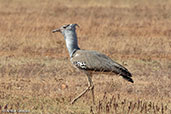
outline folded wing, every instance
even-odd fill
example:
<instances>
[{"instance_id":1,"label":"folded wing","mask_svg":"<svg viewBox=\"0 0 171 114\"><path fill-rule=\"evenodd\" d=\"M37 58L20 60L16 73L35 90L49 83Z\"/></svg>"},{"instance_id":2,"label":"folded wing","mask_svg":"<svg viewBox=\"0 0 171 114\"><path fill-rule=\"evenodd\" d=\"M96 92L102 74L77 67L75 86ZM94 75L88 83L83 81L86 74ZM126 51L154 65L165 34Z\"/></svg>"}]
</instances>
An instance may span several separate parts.
<instances>
[{"instance_id":1,"label":"folded wing","mask_svg":"<svg viewBox=\"0 0 171 114\"><path fill-rule=\"evenodd\" d=\"M98 52L94 51L82 50L77 50L73 55L71 59L71 61L77 68L88 71L105 72L113 72L113 73L121 75L123 78L133 83L133 80L131 78L132 76L130 72L124 67L116 62L115 62L107 56Z\"/></svg>"}]
</instances>

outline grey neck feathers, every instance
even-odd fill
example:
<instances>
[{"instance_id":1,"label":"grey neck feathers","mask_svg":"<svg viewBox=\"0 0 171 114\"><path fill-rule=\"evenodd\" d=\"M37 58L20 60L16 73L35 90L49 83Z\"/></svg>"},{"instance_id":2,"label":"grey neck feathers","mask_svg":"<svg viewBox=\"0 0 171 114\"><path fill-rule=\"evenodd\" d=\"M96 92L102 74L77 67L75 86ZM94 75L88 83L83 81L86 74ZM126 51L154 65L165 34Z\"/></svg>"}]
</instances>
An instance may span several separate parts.
<instances>
[{"instance_id":1,"label":"grey neck feathers","mask_svg":"<svg viewBox=\"0 0 171 114\"><path fill-rule=\"evenodd\" d=\"M64 32L64 36L66 43L66 44L70 57L72 57L72 56L75 51L80 49L78 46L77 40L77 36L75 30L71 31L66 31Z\"/></svg>"}]
</instances>

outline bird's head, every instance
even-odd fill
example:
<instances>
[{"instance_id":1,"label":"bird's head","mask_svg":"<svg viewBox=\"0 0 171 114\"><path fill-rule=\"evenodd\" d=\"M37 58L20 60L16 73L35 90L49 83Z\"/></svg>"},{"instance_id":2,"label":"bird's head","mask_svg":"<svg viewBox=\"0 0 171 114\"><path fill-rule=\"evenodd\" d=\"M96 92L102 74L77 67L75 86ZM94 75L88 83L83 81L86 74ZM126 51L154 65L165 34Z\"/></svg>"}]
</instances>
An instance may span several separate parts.
<instances>
[{"instance_id":1,"label":"bird's head","mask_svg":"<svg viewBox=\"0 0 171 114\"><path fill-rule=\"evenodd\" d=\"M76 26L80 27L79 26L78 24L66 24L68 25L64 25L61 27L52 31L52 33L59 32L63 34L65 34L65 32L74 31L76 30Z\"/></svg>"}]
</instances>

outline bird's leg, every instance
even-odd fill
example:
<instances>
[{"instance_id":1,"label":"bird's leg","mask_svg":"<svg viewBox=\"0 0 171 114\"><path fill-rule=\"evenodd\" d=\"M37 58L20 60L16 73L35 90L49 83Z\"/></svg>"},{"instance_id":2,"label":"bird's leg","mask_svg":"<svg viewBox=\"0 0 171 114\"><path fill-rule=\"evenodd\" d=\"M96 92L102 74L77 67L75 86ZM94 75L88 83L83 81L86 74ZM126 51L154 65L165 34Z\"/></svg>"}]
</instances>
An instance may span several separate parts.
<instances>
[{"instance_id":1,"label":"bird's leg","mask_svg":"<svg viewBox=\"0 0 171 114\"><path fill-rule=\"evenodd\" d=\"M92 75L91 74L87 74L88 80L88 85L89 83L88 87L91 91L92 94L93 104L95 104L94 89L94 86L92 80Z\"/></svg>"},{"instance_id":2,"label":"bird's leg","mask_svg":"<svg viewBox=\"0 0 171 114\"><path fill-rule=\"evenodd\" d=\"M92 91L93 103L95 103L94 100L94 86L92 81L92 77L90 73L86 73L88 78L88 87L81 93L75 98L71 101L71 104L73 104L80 98L88 91L91 90Z\"/></svg>"},{"instance_id":3,"label":"bird's leg","mask_svg":"<svg viewBox=\"0 0 171 114\"><path fill-rule=\"evenodd\" d=\"M86 89L75 98L71 101L71 104L74 104L80 97L81 99L81 95L82 97L89 89L89 87L86 88Z\"/></svg>"}]
</instances>

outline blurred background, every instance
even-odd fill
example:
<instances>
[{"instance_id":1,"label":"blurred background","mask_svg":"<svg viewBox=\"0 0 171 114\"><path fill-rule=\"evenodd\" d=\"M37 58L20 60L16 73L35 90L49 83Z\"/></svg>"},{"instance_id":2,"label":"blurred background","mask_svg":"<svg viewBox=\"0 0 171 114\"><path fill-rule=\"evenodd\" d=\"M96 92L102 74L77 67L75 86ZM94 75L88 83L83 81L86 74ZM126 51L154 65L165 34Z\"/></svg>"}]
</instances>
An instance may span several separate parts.
<instances>
[{"instance_id":1,"label":"blurred background","mask_svg":"<svg viewBox=\"0 0 171 114\"><path fill-rule=\"evenodd\" d=\"M0 0L0 100L0 111L8 109L13 109L30 110L31 113L57 113L61 114L72 113L84 114L89 113L150 113L171 113L171 25L171 0L138 0L106 0L64 0L66 1L57 0ZM70 105L70 101L78 94L87 87L87 81L86 76L73 68L69 62L69 55L65 46L64 37L60 34L52 34L51 31L64 25L71 23L76 23L80 26L77 30L79 45L81 49L94 50L104 53L127 68L132 72L135 83L131 84L117 76L98 75L94 75L93 79L95 87L96 105L93 105L91 101L91 94L87 94L74 105ZM108 106L109 102L114 105Z\"/></svg>"}]
</instances>

